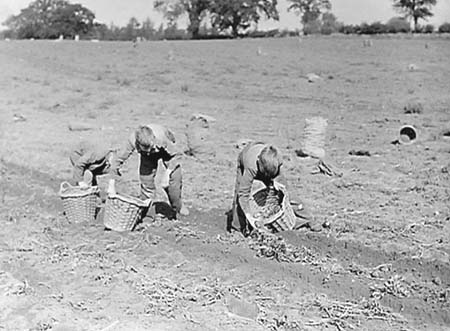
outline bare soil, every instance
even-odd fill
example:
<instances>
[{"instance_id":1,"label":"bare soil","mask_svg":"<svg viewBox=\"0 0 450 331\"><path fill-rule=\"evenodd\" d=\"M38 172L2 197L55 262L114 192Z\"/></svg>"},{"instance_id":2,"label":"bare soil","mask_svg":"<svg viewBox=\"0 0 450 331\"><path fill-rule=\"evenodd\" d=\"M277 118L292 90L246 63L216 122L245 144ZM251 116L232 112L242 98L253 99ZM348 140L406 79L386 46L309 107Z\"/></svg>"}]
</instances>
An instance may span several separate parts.
<instances>
[{"instance_id":1,"label":"bare soil","mask_svg":"<svg viewBox=\"0 0 450 331\"><path fill-rule=\"evenodd\" d=\"M448 134L450 119L450 46L448 38L375 38L371 47L363 47L362 37L325 37L222 41L160 42L131 43L26 41L0 42L0 223L0 330L353 330L450 330L450 142ZM64 216L58 192L60 183L71 178L69 151L80 139L91 139L117 148L136 126L143 123L163 123L172 129L187 152L187 125L193 113L202 113L213 117L201 154L183 156L184 198L192 214L177 220L146 217L132 233L120 233L104 230L101 210L94 223L70 224ZM319 234L303 229L266 237L243 238L239 233L226 233L226 214L231 206L238 142L244 138L275 143L283 151L290 192L295 192L318 219L331 225ZM320 116L328 120L325 163L342 176L317 173L317 160L298 157L295 151L301 147L305 118ZM132 194L138 191L136 156L126 166L118 190ZM417 129L417 139L409 144L399 143L399 128L411 124ZM420 112L406 113L404 107L414 101L424 105ZM309 83L307 74L314 73L322 78ZM163 206L166 197L158 193L158 206Z\"/></svg>"}]
</instances>

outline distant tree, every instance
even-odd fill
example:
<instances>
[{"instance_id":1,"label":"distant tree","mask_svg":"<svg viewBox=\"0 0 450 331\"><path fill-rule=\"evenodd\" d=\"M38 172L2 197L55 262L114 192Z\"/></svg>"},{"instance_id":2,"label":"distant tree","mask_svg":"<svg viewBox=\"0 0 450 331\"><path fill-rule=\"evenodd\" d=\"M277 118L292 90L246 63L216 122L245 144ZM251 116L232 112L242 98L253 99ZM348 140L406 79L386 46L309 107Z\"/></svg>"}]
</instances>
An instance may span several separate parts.
<instances>
[{"instance_id":1,"label":"distant tree","mask_svg":"<svg viewBox=\"0 0 450 331\"><path fill-rule=\"evenodd\" d=\"M16 33L18 38L55 38L62 34L70 36L77 34L87 34L93 27L93 23L95 16L89 9L79 4L71 4L67 1L63 0L36 0L32 2L17 15L9 17L4 23L8 28Z\"/></svg>"},{"instance_id":2,"label":"distant tree","mask_svg":"<svg viewBox=\"0 0 450 331\"><path fill-rule=\"evenodd\" d=\"M80 4L67 4L67 5L56 8L52 16L51 23L51 27L58 35L62 35L74 38L75 35L83 35L88 33L93 29L95 16L93 12L88 9Z\"/></svg>"},{"instance_id":3,"label":"distant tree","mask_svg":"<svg viewBox=\"0 0 450 331\"><path fill-rule=\"evenodd\" d=\"M164 18L168 20L168 25L171 26L175 25L180 16L186 13L189 19L188 30L191 34L193 39L197 39L199 35L200 26L203 18L205 17L206 13L210 6L212 0L158 0L154 2L154 8L159 11L163 14Z\"/></svg>"},{"instance_id":4,"label":"distant tree","mask_svg":"<svg viewBox=\"0 0 450 331\"><path fill-rule=\"evenodd\" d=\"M164 37L164 25L161 23L159 26L157 31L156 32L156 38L159 39L163 39Z\"/></svg>"},{"instance_id":5,"label":"distant tree","mask_svg":"<svg viewBox=\"0 0 450 331\"><path fill-rule=\"evenodd\" d=\"M47 38L51 36L54 36L55 32L51 30L51 21L52 15L58 7L66 6L69 2L61 0L36 0L23 9L21 11L18 15L9 17L4 23L9 29L17 32L17 38Z\"/></svg>"},{"instance_id":6,"label":"distant tree","mask_svg":"<svg viewBox=\"0 0 450 331\"><path fill-rule=\"evenodd\" d=\"M135 40L138 35L139 31L140 24L138 20L134 17L131 17L128 22L124 29L123 34L123 39L126 40Z\"/></svg>"},{"instance_id":7,"label":"distant tree","mask_svg":"<svg viewBox=\"0 0 450 331\"><path fill-rule=\"evenodd\" d=\"M378 21L369 24L364 22L360 26L356 28L356 33L361 34L365 34L369 35L376 34L388 33L388 26Z\"/></svg>"},{"instance_id":8,"label":"distant tree","mask_svg":"<svg viewBox=\"0 0 450 331\"><path fill-rule=\"evenodd\" d=\"M276 7L277 3L277 0L213 0L209 9L210 10L212 26L221 31L223 31L231 28L233 37L237 37L239 35L239 31L248 29L252 23L258 23L262 16L264 16L268 19L279 20L279 15Z\"/></svg>"},{"instance_id":9,"label":"distant tree","mask_svg":"<svg viewBox=\"0 0 450 331\"><path fill-rule=\"evenodd\" d=\"M408 18L412 18L414 25L414 31L419 33L419 20L421 19L425 20L429 17L433 16L431 9L437 2L437 0L393 0L393 4L394 8L399 12L404 14Z\"/></svg>"},{"instance_id":10,"label":"distant tree","mask_svg":"<svg viewBox=\"0 0 450 331\"><path fill-rule=\"evenodd\" d=\"M112 36L111 31L106 24L100 23L94 23L93 29L91 31L89 35L93 38L101 40L111 40L115 39Z\"/></svg>"},{"instance_id":11,"label":"distant tree","mask_svg":"<svg viewBox=\"0 0 450 331\"><path fill-rule=\"evenodd\" d=\"M321 28L320 30L322 34L330 34L338 31L340 28L342 24L338 22L336 17L333 13L329 12L326 12L322 14L321 23Z\"/></svg>"},{"instance_id":12,"label":"distant tree","mask_svg":"<svg viewBox=\"0 0 450 331\"><path fill-rule=\"evenodd\" d=\"M392 33L405 33L410 32L411 28L410 24L408 22L405 18L401 17L393 17L386 23L387 31L387 32Z\"/></svg>"},{"instance_id":13,"label":"distant tree","mask_svg":"<svg viewBox=\"0 0 450 331\"><path fill-rule=\"evenodd\" d=\"M225 36L220 36L220 31L215 27L210 24L207 23L209 22L204 22L200 28L200 30L199 32L203 39L204 38L218 38L223 37Z\"/></svg>"},{"instance_id":14,"label":"distant tree","mask_svg":"<svg viewBox=\"0 0 450 331\"><path fill-rule=\"evenodd\" d=\"M185 13L185 9L183 5L182 0L158 0L154 2L154 9L162 13L165 20L167 20L167 25L170 26L176 25L178 19Z\"/></svg>"},{"instance_id":15,"label":"distant tree","mask_svg":"<svg viewBox=\"0 0 450 331\"><path fill-rule=\"evenodd\" d=\"M189 19L188 32L191 32L192 38L197 39L199 36L199 32L201 23L206 14L211 2L210 0L191 0L186 2L185 7L188 14Z\"/></svg>"},{"instance_id":16,"label":"distant tree","mask_svg":"<svg viewBox=\"0 0 450 331\"><path fill-rule=\"evenodd\" d=\"M342 24L344 25L341 25L338 31L338 32L346 34L357 34L359 31L359 25L348 25Z\"/></svg>"},{"instance_id":17,"label":"distant tree","mask_svg":"<svg viewBox=\"0 0 450 331\"><path fill-rule=\"evenodd\" d=\"M384 24L378 21L376 22L374 22L369 25L369 29L368 34L380 34L387 33L388 31L387 26Z\"/></svg>"},{"instance_id":18,"label":"distant tree","mask_svg":"<svg viewBox=\"0 0 450 331\"><path fill-rule=\"evenodd\" d=\"M434 25L430 24L428 24L424 26L423 29L423 33L429 34L434 32L435 28Z\"/></svg>"},{"instance_id":19,"label":"distant tree","mask_svg":"<svg viewBox=\"0 0 450 331\"><path fill-rule=\"evenodd\" d=\"M10 30L11 29L8 29L0 31L0 40L8 38L9 39L17 39L17 36L14 31Z\"/></svg>"},{"instance_id":20,"label":"distant tree","mask_svg":"<svg viewBox=\"0 0 450 331\"><path fill-rule=\"evenodd\" d=\"M446 22L446 23L441 24L438 29L439 33L450 33L450 23Z\"/></svg>"},{"instance_id":21,"label":"distant tree","mask_svg":"<svg viewBox=\"0 0 450 331\"><path fill-rule=\"evenodd\" d=\"M154 23L149 19L151 18L147 18L142 24L140 33L142 37L148 40L153 39L155 34Z\"/></svg>"},{"instance_id":22,"label":"distant tree","mask_svg":"<svg viewBox=\"0 0 450 331\"><path fill-rule=\"evenodd\" d=\"M301 22L303 26L304 33L308 33L308 29L312 27L317 25L317 21L318 21L323 11L327 10L331 10L331 4L330 0L289 0L290 4L287 11L293 11L300 15L301 15Z\"/></svg>"},{"instance_id":23,"label":"distant tree","mask_svg":"<svg viewBox=\"0 0 450 331\"><path fill-rule=\"evenodd\" d=\"M118 26L117 26L112 22L111 22L105 37L105 39L110 40L121 40L121 35L123 28L121 28Z\"/></svg>"}]
</instances>

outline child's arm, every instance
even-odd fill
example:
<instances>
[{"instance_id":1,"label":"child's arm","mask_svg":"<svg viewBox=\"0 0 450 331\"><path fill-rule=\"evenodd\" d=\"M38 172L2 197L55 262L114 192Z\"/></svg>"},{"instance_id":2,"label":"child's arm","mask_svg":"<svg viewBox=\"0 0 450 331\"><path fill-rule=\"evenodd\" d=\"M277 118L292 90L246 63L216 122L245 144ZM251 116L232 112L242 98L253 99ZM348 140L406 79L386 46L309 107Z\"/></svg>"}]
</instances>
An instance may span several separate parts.
<instances>
[{"instance_id":1,"label":"child's arm","mask_svg":"<svg viewBox=\"0 0 450 331\"><path fill-rule=\"evenodd\" d=\"M164 173L163 171L161 182L161 186L166 189L169 185L170 178L172 173L173 172L179 167L181 166L179 162L179 157L173 156L167 153L167 155L163 155L162 159L162 163L164 168Z\"/></svg>"},{"instance_id":2,"label":"child's arm","mask_svg":"<svg viewBox=\"0 0 450 331\"><path fill-rule=\"evenodd\" d=\"M83 182L83 178L85 170L89 167L91 159L91 155L89 154L84 154L73 164L74 168L73 169L73 179L77 185L81 182Z\"/></svg>"},{"instance_id":3,"label":"child's arm","mask_svg":"<svg viewBox=\"0 0 450 331\"><path fill-rule=\"evenodd\" d=\"M160 151L162 153L162 157L161 157L163 165L165 169L161 183L162 187L168 187L169 183L170 176L172 172L180 166L180 159L183 153L180 151L179 147L176 143L175 137L170 130L166 129L165 134L163 145Z\"/></svg>"},{"instance_id":4,"label":"child's arm","mask_svg":"<svg viewBox=\"0 0 450 331\"><path fill-rule=\"evenodd\" d=\"M135 144L135 137L134 132L127 140L120 150L118 152L113 162L112 169L113 173L118 175L120 174L119 170L120 168L123 164L130 156L134 151L136 149Z\"/></svg>"}]
</instances>

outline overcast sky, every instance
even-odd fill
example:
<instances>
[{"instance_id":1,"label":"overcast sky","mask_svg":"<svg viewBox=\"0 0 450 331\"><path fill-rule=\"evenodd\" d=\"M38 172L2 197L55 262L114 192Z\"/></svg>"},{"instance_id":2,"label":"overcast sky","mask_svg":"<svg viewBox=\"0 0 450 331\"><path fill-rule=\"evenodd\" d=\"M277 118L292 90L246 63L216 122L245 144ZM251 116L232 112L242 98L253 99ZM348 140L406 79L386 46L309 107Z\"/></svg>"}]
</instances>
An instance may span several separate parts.
<instances>
[{"instance_id":1,"label":"overcast sky","mask_svg":"<svg viewBox=\"0 0 450 331\"><path fill-rule=\"evenodd\" d=\"M153 10L153 0L71 0L70 3L80 3L94 12L96 16L97 20L108 24L113 22L117 25L122 26L126 24L130 18L134 16L141 22L148 17L158 25L161 21L160 15ZM397 15L392 8L392 0L331 0L332 6L332 11L338 18L338 20L347 24L358 24L364 22L370 23L376 21L380 21L385 22L390 18ZM289 28L294 29L299 27L299 19L293 12L287 13L288 0L279 0L278 9L280 13L280 22L262 21L259 25L259 29L284 28ZM31 2L31 0L0 0L0 23L3 23L8 16L17 14ZM450 22L450 0L438 0L438 4L433 9L435 16L428 21L437 26L444 22Z\"/></svg>"}]
</instances>

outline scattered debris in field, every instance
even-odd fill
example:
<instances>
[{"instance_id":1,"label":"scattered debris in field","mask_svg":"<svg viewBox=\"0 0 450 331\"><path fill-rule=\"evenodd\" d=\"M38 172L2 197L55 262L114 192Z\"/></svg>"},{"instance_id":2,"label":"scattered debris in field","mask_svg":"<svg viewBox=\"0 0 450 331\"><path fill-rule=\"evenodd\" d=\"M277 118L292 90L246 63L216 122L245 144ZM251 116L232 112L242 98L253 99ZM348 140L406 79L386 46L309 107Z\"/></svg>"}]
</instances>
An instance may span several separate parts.
<instances>
[{"instance_id":1,"label":"scattered debris in field","mask_svg":"<svg viewBox=\"0 0 450 331\"><path fill-rule=\"evenodd\" d=\"M167 57L168 60L171 61L175 60L175 52L173 50L169 50Z\"/></svg>"},{"instance_id":2,"label":"scattered debris in field","mask_svg":"<svg viewBox=\"0 0 450 331\"><path fill-rule=\"evenodd\" d=\"M247 242L247 240L241 233L235 232L230 232L232 233L219 234L217 235L216 240L221 243L223 243L229 245L238 245L243 244Z\"/></svg>"},{"instance_id":3,"label":"scattered debris in field","mask_svg":"<svg viewBox=\"0 0 450 331\"><path fill-rule=\"evenodd\" d=\"M298 157L309 157L309 154L308 154L301 149L297 149L296 148L295 153Z\"/></svg>"},{"instance_id":4,"label":"scattered debris in field","mask_svg":"<svg viewBox=\"0 0 450 331\"><path fill-rule=\"evenodd\" d=\"M286 243L284 239L276 235L255 230L251 235L249 246L252 250L256 251L256 257L263 257L275 260L279 262L294 263L305 263L315 265L322 264L324 260L315 255L312 251L305 247L297 247L290 244Z\"/></svg>"},{"instance_id":5,"label":"scattered debris in field","mask_svg":"<svg viewBox=\"0 0 450 331\"><path fill-rule=\"evenodd\" d=\"M450 136L450 129L444 129L442 132L442 136L446 138L449 138Z\"/></svg>"},{"instance_id":6,"label":"scattered debris in field","mask_svg":"<svg viewBox=\"0 0 450 331\"><path fill-rule=\"evenodd\" d=\"M71 131L86 131L94 130L98 129L95 126L84 123L69 123L68 125L68 129Z\"/></svg>"},{"instance_id":7,"label":"scattered debris in field","mask_svg":"<svg viewBox=\"0 0 450 331\"><path fill-rule=\"evenodd\" d=\"M201 237L200 235L205 234L201 231L195 231L186 226L177 223L173 223L175 224L167 230L170 231L174 231L175 233L176 242L178 242L184 238L189 238L200 239Z\"/></svg>"},{"instance_id":8,"label":"scattered debris in field","mask_svg":"<svg viewBox=\"0 0 450 331\"><path fill-rule=\"evenodd\" d=\"M366 156L370 157L371 155L370 151L366 150L350 150L349 153L349 155L360 156Z\"/></svg>"},{"instance_id":9,"label":"scattered debris in field","mask_svg":"<svg viewBox=\"0 0 450 331\"><path fill-rule=\"evenodd\" d=\"M320 76L314 73L308 73L306 76L308 82L313 83L319 82L320 81L324 79Z\"/></svg>"},{"instance_id":10,"label":"scattered debris in field","mask_svg":"<svg viewBox=\"0 0 450 331\"><path fill-rule=\"evenodd\" d=\"M14 122L23 122L27 120L27 119L24 115L18 114L14 114L13 117Z\"/></svg>"},{"instance_id":11,"label":"scattered debris in field","mask_svg":"<svg viewBox=\"0 0 450 331\"><path fill-rule=\"evenodd\" d=\"M408 68L408 71L414 72L412 71L416 71L420 68L415 64L411 63L412 64L409 64L407 68Z\"/></svg>"},{"instance_id":12,"label":"scattered debris in field","mask_svg":"<svg viewBox=\"0 0 450 331\"><path fill-rule=\"evenodd\" d=\"M388 323L396 322L400 323L404 323L405 319L400 315L392 312L388 309L380 305L379 301L371 299L367 300L364 299L359 302L343 302L331 300L326 295L321 295L316 298L313 303L313 306L318 308L323 313L325 313L325 317L317 321L313 322L309 325L318 325L315 323L319 322L319 325L326 325L335 326L339 330L354 329L358 326L361 319L373 319L382 320Z\"/></svg>"},{"instance_id":13,"label":"scattered debris in field","mask_svg":"<svg viewBox=\"0 0 450 331\"><path fill-rule=\"evenodd\" d=\"M253 302L249 302L243 299L239 299L232 295L225 295L225 303L230 313L246 318L253 320L256 320L259 313L259 308L257 304Z\"/></svg>"},{"instance_id":14,"label":"scattered debris in field","mask_svg":"<svg viewBox=\"0 0 450 331\"><path fill-rule=\"evenodd\" d=\"M263 51L261 47L258 47L257 50L256 54L259 56L265 56L269 55L267 53Z\"/></svg>"},{"instance_id":15,"label":"scattered debris in field","mask_svg":"<svg viewBox=\"0 0 450 331\"><path fill-rule=\"evenodd\" d=\"M404 107L404 113L407 114L419 114L423 113L424 108L423 104L419 101L409 101Z\"/></svg>"},{"instance_id":16,"label":"scattered debris in field","mask_svg":"<svg viewBox=\"0 0 450 331\"><path fill-rule=\"evenodd\" d=\"M383 283L382 285L374 285L370 287L371 292L371 297L378 299L381 299L384 295L388 294L400 298L405 298L410 296L411 292L409 286L405 281L403 277L398 275L394 275Z\"/></svg>"},{"instance_id":17,"label":"scattered debris in field","mask_svg":"<svg viewBox=\"0 0 450 331\"><path fill-rule=\"evenodd\" d=\"M182 284L167 278L162 278L150 279L150 276L141 274L138 280L133 283L133 287L138 294L142 295L145 299L145 313L163 316L170 318L174 318L186 305L190 303L205 307L210 306L222 301L226 298L226 304L232 313L236 313L236 309L244 307L248 310L246 314L254 314L254 309L258 309L255 305L247 302L241 298L242 288L248 285L248 283L232 285L223 283L217 279L211 280L205 277L200 284L190 283Z\"/></svg>"},{"instance_id":18,"label":"scattered debris in field","mask_svg":"<svg viewBox=\"0 0 450 331\"><path fill-rule=\"evenodd\" d=\"M12 274L8 272L0 271L0 297L3 296L7 297L8 296L19 296L28 295L33 293L33 289L29 285L27 280L19 281L18 279L14 278Z\"/></svg>"},{"instance_id":19,"label":"scattered debris in field","mask_svg":"<svg viewBox=\"0 0 450 331\"><path fill-rule=\"evenodd\" d=\"M146 276L143 280L134 285L137 293L145 297L146 299L144 311L145 314L154 314L164 316L168 318L175 318L175 311L178 307L179 301L184 297L184 289L178 284L174 283L168 279L164 278L146 281Z\"/></svg>"},{"instance_id":20,"label":"scattered debris in field","mask_svg":"<svg viewBox=\"0 0 450 331\"><path fill-rule=\"evenodd\" d=\"M383 279L386 275L392 269L392 265L388 263L386 264L381 264L375 267L370 268L359 265L355 263L353 263L349 265L348 270L349 272L354 274L358 276L363 276L368 278Z\"/></svg>"},{"instance_id":21,"label":"scattered debris in field","mask_svg":"<svg viewBox=\"0 0 450 331\"><path fill-rule=\"evenodd\" d=\"M262 307L262 312L258 320L269 329L274 331L283 330L299 330L308 329L311 327L319 327L323 328L334 327L339 331L352 330L356 330L360 327L363 320L377 320L382 321L390 327L394 324L402 325L406 323L405 319L402 315L393 312L389 309L382 306L378 300L374 299L363 299L358 302L332 300L325 294L310 295L295 304L283 305L272 305L272 307ZM285 309L282 310L278 309L278 312L271 310L277 306Z\"/></svg>"},{"instance_id":22,"label":"scattered debris in field","mask_svg":"<svg viewBox=\"0 0 450 331\"><path fill-rule=\"evenodd\" d=\"M324 174L331 177L331 176L342 177L343 173L337 170L336 167L332 166L328 163L326 163L322 160L320 159L317 164L315 169L311 171L311 174L320 174L318 173Z\"/></svg>"},{"instance_id":23,"label":"scattered debris in field","mask_svg":"<svg viewBox=\"0 0 450 331\"><path fill-rule=\"evenodd\" d=\"M372 40L368 39L364 39L363 42L363 47L371 47L373 44Z\"/></svg>"},{"instance_id":24,"label":"scattered debris in field","mask_svg":"<svg viewBox=\"0 0 450 331\"><path fill-rule=\"evenodd\" d=\"M186 93L189 91L189 85L185 83L181 85L181 92Z\"/></svg>"}]
</instances>

